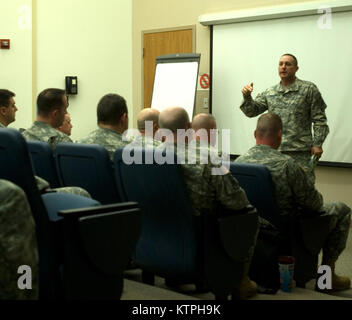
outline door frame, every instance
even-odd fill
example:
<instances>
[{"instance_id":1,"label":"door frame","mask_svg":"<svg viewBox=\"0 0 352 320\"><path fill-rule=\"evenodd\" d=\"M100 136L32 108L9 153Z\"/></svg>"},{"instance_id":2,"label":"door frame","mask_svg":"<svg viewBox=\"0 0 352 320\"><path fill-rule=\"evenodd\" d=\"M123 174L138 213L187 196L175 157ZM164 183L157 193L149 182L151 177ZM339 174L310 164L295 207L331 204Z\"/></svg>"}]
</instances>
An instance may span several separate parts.
<instances>
[{"instance_id":1,"label":"door frame","mask_svg":"<svg viewBox=\"0 0 352 320\"><path fill-rule=\"evenodd\" d=\"M169 28L164 28L147 30L143 30L141 33L141 54L140 52L141 60L141 100L143 105L142 108L144 108L144 59L143 55L144 45L144 35L146 34L164 32L176 31L187 30L191 29L192 31L192 53L196 53L196 25L190 25L188 26L184 26Z\"/></svg>"}]
</instances>

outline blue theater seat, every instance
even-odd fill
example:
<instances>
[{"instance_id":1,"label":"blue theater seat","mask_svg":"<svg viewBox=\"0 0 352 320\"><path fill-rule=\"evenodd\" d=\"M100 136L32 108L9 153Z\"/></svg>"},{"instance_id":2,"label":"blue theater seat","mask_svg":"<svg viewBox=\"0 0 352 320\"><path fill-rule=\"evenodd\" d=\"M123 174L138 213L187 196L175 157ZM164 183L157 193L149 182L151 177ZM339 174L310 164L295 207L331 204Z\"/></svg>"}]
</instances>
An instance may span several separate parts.
<instances>
[{"instance_id":1,"label":"blue theater seat","mask_svg":"<svg viewBox=\"0 0 352 320\"><path fill-rule=\"evenodd\" d=\"M155 274L163 277L171 283L190 283L209 288L214 294L217 299L226 299L239 282L243 274L243 262L252 243L257 224L258 215L253 207L247 208L241 212L236 212L228 215L220 208L215 212L204 214L199 217L194 216L192 207L183 179L181 165L159 165L155 161L151 164L126 164L123 160L123 149L118 149L115 154L114 163L116 180L121 197L123 201L138 201L142 214L142 229L141 236L137 244L134 256L135 262L143 269L143 281L153 284ZM153 153L153 150L145 150L136 148L133 153L144 160L148 152ZM154 151L161 159L162 149ZM155 154L149 154L148 158L155 159Z\"/></svg>"},{"instance_id":2,"label":"blue theater seat","mask_svg":"<svg viewBox=\"0 0 352 320\"><path fill-rule=\"evenodd\" d=\"M230 171L245 191L249 201L258 211L259 215L270 222L278 228L280 227L279 210L275 201L274 190L274 186L272 181L271 174L267 167L261 164L243 163L232 162L230 165Z\"/></svg>"},{"instance_id":3,"label":"blue theater seat","mask_svg":"<svg viewBox=\"0 0 352 320\"><path fill-rule=\"evenodd\" d=\"M318 257L320 251L329 232L330 217L321 213L312 213L308 212L303 208L298 208L289 215L280 215L280 211L276 203L274 191L274 186L269 169L263 165L250 163L239 163L235 162L230 164L230 171L245 191L251 204L257 208L259 215L273 224L280 232L281 237L280 246L280 254L285 255L293 255L295 258L295 264L294 277L299 287L305 287L305 283L316 276Z\"/></svg>"},{"instance_id":4,"label":"blue theater seat","mask_svg":"<svg viewBox=\"0 0 352 320\"><path fill-rule=\"evenodd\" d=\"M54 161L53 153L48 143L44 142L34 141L27 141L28 147L33 165L35 175L39 176L49 182L51 188L55 188L60 187L59 179L58 178Z\"/></svg>"},{"instance_id":5,"label":"blue theater seat","mask_svg":"<svg viewBox=\"0 0 352 320\"><path fill-rule=\"evenodd\" d=\"M74 205L74 196L80 204L89 205L96 205L100 203L90 199L72 195L65 195L53 193L42 197L37 187L34 176L33 169L26 141L18 131L13 129L1 129L0 134L0 178L8 180L14 183L23 189L26 194L33 216L36 226L36 233L39 257L39 299L55 299L62 298L62 281L60 271L62 252L60 252L60 238L61 234L57 237L60 227L59 221L50 220L47 208L46 207L50 208L51 215L57 214L58 210L66 209L70 209L71 206L76 207L77 203ZM64 203L58 199L70 198L70 202ZM54 200L56 204L60 203L60 206L55 207Z\"/></svg>"},{"instance_id":6,"label":"blue theater seat","mask_svg":"<svg viewBox=\"0 0 352 320\"><path fill-rule=\"evenodd\" d=\"M141 222L140 212L137 203L121 203L117 204L81 209L61 211L59 215L63 217L64 249L64 295L66 299L96 299L112 300L120 299L123 289L123 273L127 266L140 234Z\"/></svg>"},{"instance_id":7,"label":"blue theater seat","mask_svg":"<svg viewBox=\"0 0 352 320\"><path fill-rule=\"evenodd\" d=\"M54 152L57 171L61 182L63 186L76 186L81 187L88 191L93 198L99 201L103 204L108 204L120 202L119 195L117 191L111 163L107 150L100 145L90 144L59 143Z\"/></svg>"}]
</instances>

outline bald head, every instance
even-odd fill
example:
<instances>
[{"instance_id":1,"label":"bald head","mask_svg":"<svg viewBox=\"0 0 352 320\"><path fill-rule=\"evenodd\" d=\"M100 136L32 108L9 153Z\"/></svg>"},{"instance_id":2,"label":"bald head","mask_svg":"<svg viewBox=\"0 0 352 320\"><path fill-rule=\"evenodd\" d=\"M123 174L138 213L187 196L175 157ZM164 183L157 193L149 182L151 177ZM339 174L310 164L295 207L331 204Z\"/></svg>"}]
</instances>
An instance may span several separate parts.
<instances>
[{"instance_id":1,"label":"bald head","mask_svg":"<svg viewBox=\"0 0 352 320\"><path fill-rule=\"evenodd\" d=\"M177 129L181 129L188 130L190 127L190 122L188 114L185 109L184 109L180 107L169 107L160 112L159 119L159 127L164 129L168 129L175 133L176 133Z\"/></svg>"},{"instance_id":2,"label":"bald head","mask_svg":"<svg viewBox=\"0 0 352 320\"><path fill-rule=\"evenodd\" d=\"M276 149L280 146L281 142L282 132L282 122L281 118L277 115L273 113L267 113L260 116L257 123L257 127L255 132L255 136L258 144L264 144L269 145Z\"/></svg>"},{"instance_id":3,"label":"bald head","mask_svg":"<svg viewBox=\"0 0 352 320\"><path fill-rule=\"evenodd\" d=\"M204 129L208 130L212 129L216 129L216 121L214 116L210 114L203 113L196 115L193 119L192 124L192 128L196 131L198 131L200 129Z\"/></svg>"},{"instance_id":4,"label":"bald head","mask_svg":"<svg viewBox=\"0 0 352 320\"><path fill-rule=\"evenodd\" d=\"M159 127L158 123L159 121L159 116L160 112L158 110L150 108L144 108L138 115L137 122L138 130L142 133L144 133L146 129L146 121L149 121L153 123L153 132L157 131Z\"/></svg>"},{"instance_id":5,"label":"bald head","mask_svg":"<svg viewBox=\"0 0 352 320\"><path fill-rule=\"evenodd\" d=\"M215 130L217 129L216 120L214 116L210 114L203 113L196 115L193 119L192 124L192 128L195 132L195 139L199 140L200 141L207 142L208 144L215 145L216 141L216 132Z\"/></svg>"}]
</instances>

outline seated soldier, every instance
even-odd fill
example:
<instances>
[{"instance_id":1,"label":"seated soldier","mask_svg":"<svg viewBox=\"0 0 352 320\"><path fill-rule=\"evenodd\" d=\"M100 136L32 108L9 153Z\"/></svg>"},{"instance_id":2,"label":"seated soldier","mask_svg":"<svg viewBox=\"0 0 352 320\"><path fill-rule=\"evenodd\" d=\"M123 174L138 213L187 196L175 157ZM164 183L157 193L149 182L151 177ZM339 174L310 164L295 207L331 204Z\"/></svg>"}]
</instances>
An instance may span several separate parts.
<instances>
[{"instance_id":1,"label":"seated soldier","mask_svg":"<svg viewBox=\"0 0 352 320\"><path fill-rule=\"evenodd\" d=\"M193 119L192 124L192 128L196 133L199 132L198 136L197 134L195 139L202 141L202 139L206 139L205 141L210 145L214 146L216 143L216 132L217 126L215 117L210 114L203 113L196 115ZM207 135L200 134L199 130L203 130L201 129L205 130L206 134Z\"/></svg>"},{"instance_id":2,"label":"seated soldier","mask_svg":"<svg viewBox=\"0 0 352 320\"><path fill-rule=\"evenodd\" d=\"M138 115L137 122L138 130L140 134L133 139L132 145L139 145L142 147L146 145L151 147L155 146L155 147L161 144L161 142L158 137L159 123L158 124L160 111L150 108L144 108Z\"/></svg>"},{"instance_id":3,"label":"seated soldier","mask_svg":"<svg viewBox=\"0 0 352 320\"><path fill-rule=\"evenodd\" d=\"M18 109L17 110L16 104L14 99L15 95L14 93L8 90L4 89L0 89L0 128L5 128L11 123L15 121L15 116Z\"/></svg>"},{"instance_id":4,"label":"seated soldier","mask_svg":"<svg viewBox=\"0 0 352 320\"><path fill-rule=\"evenodd\" d=\"M215 158L218 162L221 158L224 161L230 162L230 157L228 153L218 149L218 144L217 137L218 139L217 133L218 135L216 120L214 116L210 114L204 113L200 113L193 118L192 124L192 128L194 131L194 138L199 146L203 148L208 148L209 156L216 161Z\"/></svg>"},{"instance_id":5,"label":"seated soldier","mask_svg":"<svg viewBox=\"0 0 352 320\"><path fill-rule=\"evenodd\" d=\"M60 142L68 142L63 138L64 134L61 133L57 134L55 129L43 122L41 123L37 122L32 127L33 130L27 131L27 140L44 141L48 143L53 147ZM6 128L11 123L15 121L15 114L17 110L14 99L15 94L13 92L6 90L0 90L0 129ZM37 186L40 192L44 193L48 190L65 193L70 193L83 196L90 198L89 193L84 189L77 187L65 187L52 189L47 181L37 176L35 176ZM56 94L63 99L62 95L64 91L57 89L48 89L46 94L43 93L38 96L38 104L42 110L43 103L48 103L53 100ZM56 112L51 112L48 119ZM42 119L42 115L37 118Z\"/></svg>"},{"instance_id":6,"label":"seated soldier","mask_svg":"<svg viewBox=\"0 0 352 320\"><path fill-rule=\"evenodd\" d=\"M63 124L67 111L68 103L65 91L60 89L46 89L38 95L37 102L37 119L30 128L22 132L21 132L25 139L29 141L40 141L47 142L53 149L59 142L72 142L72 140L65 134L55 129Z\"/></svg>"},{"instance_id":7,"label":"seated soldier","mask_svg":"<svg viewBox=\"0 0 352 320\"><path fill-rule=\"evenodd\" d=\"M65 118L61 126L57 127L56 129L67 135L67 136L71 136L71 131L73 127L72 123L71 122L71 118L69 114L67 112L65 115Z\"/></svg>"},{"instance_id":8,"label":"seated soldier","mask_svg":"<svg viewBox=\"0 0 352 320\"><path fill-rule=\"evenodd\" d=\"M26 196L22 189L8 181L0 180L0 300L13 300L34 299L38 299L38 258L37 245L35 231L35 225ZM18 271L19 266L27 266L31 268L32 283L25 283L28 289L20 289L18 286L18 281L21 275Z\"/></svg>"},{"instance_id":9,"label":"seated soldier","mask_svg":"<svg viewBox=\"0 0 352 320\"><path fill-rule=\"evenodd\" d=\"M123 141L123 134L128 128L128 111L125 99L117 94L108 94L103 96L99 102L97 108L97 114L98 128L92 132L85 138L81 139L78 143L91 144L98 144L103 146L109 153L111 161L113 161L115 151L119 148L128 145L129 141Z\"/></svg>"},{"instance_id":10,"label":"seated soldier","mask_svg":"<svg viewBox=\"0 0 352 320\"><path fill-rule=\"evenodd\" d=\"M275 188L275 194L281 215L295 214L298 207L302 208L303 212L314 212L331 216L329 229L330 231L326 239L323 248L323 255L322 264L330 266L332 271L332 291L350 289L350 279L346 277L336 275L335 270L335 265L338 258L341 253L345 248L349 230L351 215L351 210L348 206L341 202L323 203L323 197L316 189L312 181L307 175L301 166L296 164L294 160L290 156L282 154L277 150L281 144L282 132L282 123L281 118L277 115L272 113L268 113L261 116L258 120L257 127L254 134L256 139L256 146L252 147L248 152L236 159L236 162L264 164L270 171Z\"/></svg>"},{"instance_id":11,"label":"seated soldier","mask_svg":"<svg viewBox=\"0 0 352 320\"><path fill-rule=\"evenodd\" d=\"M216 166L211 164L202 164L198 161L192 164L187 162L188 148L188 142L184 140L178 139L181 135L177 135L179 130L188 130L191 126L187 112L183 108L177 107L169 107L160 112L159 121L159 125L162 130L167 129L170 133L167 138L165 144L166 148L171 147L176 149L177 155L185 158L185 163L182 164L184 180L189 193L190 199L193 206L194 214L198 215L215 210L217 204L221 204L225 208L231 210L239 210L244 208L249 204L246 195L230 172L223 167L217 168L221 170L223 174L214 175L212 170ZM257 286L255 282L250 280L248 276L248 272L254 249L254 245L248 254L248 258L245 267L243 279L236 291L233 295L241 299L246 299L256 294L257 290Z\"/></svg>"}]
</instances>

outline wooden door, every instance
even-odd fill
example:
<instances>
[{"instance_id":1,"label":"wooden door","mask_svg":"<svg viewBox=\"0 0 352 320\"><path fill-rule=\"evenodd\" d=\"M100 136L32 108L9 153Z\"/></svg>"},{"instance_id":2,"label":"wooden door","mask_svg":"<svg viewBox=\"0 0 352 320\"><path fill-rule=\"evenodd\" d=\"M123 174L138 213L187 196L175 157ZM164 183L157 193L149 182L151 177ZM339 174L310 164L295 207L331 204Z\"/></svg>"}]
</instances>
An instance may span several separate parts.
<instances>
[{"instance_id":1,"label":"wooden door","mask_svg":"<svg viewBox=\"0 0 352 320\"><path fill-rule=\"evenodd\" d=\"M193 53L193 44L192 42L193 38L192 29L186 29L184 30L170 31L144 34L144 45L143 49L144 53L144 107L150 107L151 105L152 94L155 72L155 65L156 57L162 55L180 53Z\"/></svg>"}]
</instances>

